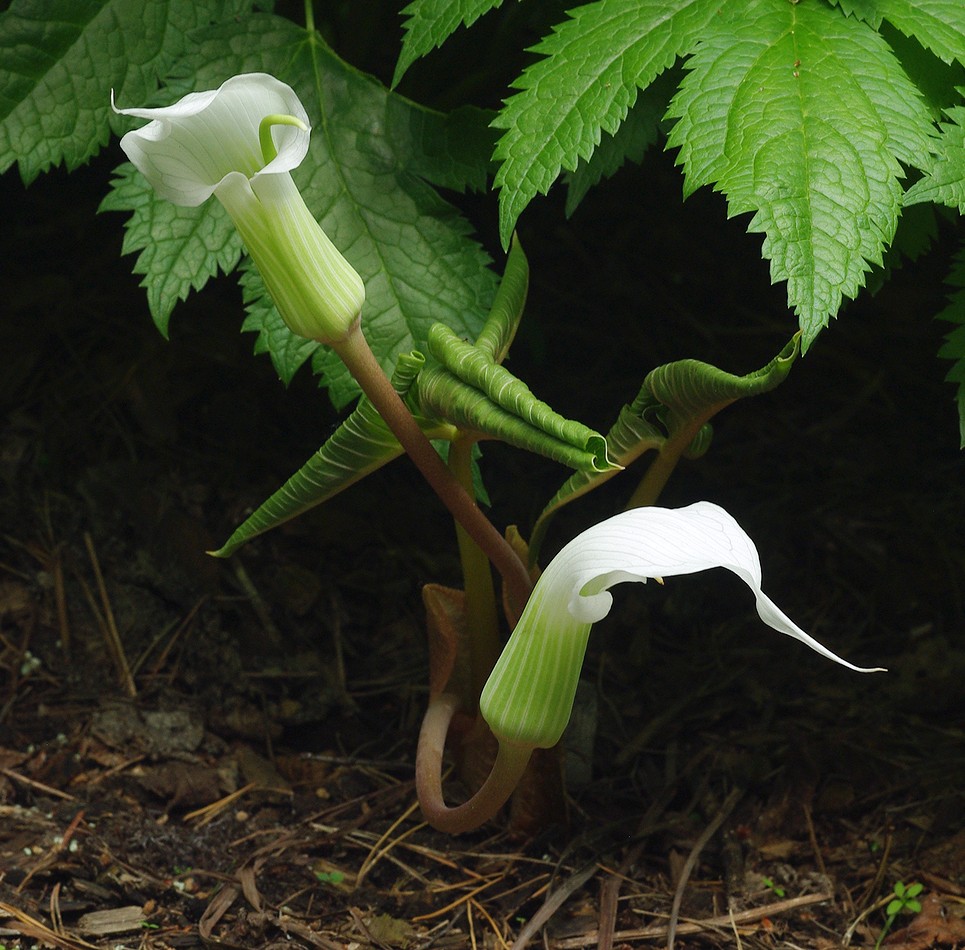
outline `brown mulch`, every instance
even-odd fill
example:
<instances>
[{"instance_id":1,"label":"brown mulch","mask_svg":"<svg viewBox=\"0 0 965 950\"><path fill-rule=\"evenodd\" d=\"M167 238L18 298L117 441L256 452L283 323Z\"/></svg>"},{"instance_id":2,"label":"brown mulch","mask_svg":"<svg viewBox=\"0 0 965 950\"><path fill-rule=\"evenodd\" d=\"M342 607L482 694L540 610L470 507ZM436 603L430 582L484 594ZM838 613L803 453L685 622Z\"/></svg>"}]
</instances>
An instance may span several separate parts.
<instances>
[{"instance_id":1,"label":"brown mulch","mask_svg":"<svg viewBox=\"0 0 965 950\"><path fill-rule=\"evenodd\" d=\"M457 582L451 530L403 463L220 563L203 555L312 450L336 419L305 378L285 393L237 330L237 299L229 286L185 307L165 344L150 327L135 283L116 262L116 221L91 223L98 194L79 179L59 223L79 257L43 259L50 233L25 226L0 286L13 318L0 326L2 352L14 355L0 397L0 948L349 947L874 947L884 931L895 882L922 882L921 911L898 914L882 946L907 950L965 946L964 498L953 410L933 357L942 328L922 328L942 296L934 278L898 274L884 299L856 309L768 400L729 411L709 456L674 476L668 503L711 497L735 508L761 548L766 588L794 619L852 659L889 666L888 676L856 678L760 628L738 583L712 575L618 592L618 607L594 635L578 715L590 728L570 740L567 820L523 836L504 820L454 839L423 823L413 789L414 743L426 699L426 652L419 590L424 582ZM657 359L697 355L746 372L780 348L776 327L747 315L744 287L717 287L721 326L706 335L683 286L657 263L658 286L639 293L669 307L692 355L669 330L651 341ZM633 395L642 355L607 374L584 326L521 340L514 368L561 407L585 392L590 413ZM583 311L614 278L604 247L565 247L564 260L583 255L579 276L534 255L534 323L545 326L564 303ZM525 523L560 471L487 448L496 517ZM625 486L560 519L558 539L621 502ZM554 382L553 359L566 347L587 357L589 383ZM702 240L693 273L705 274L736 232ZM11 213L27 214L44 195L18 197L11 182Z\"/></svg>"}]
</instances>

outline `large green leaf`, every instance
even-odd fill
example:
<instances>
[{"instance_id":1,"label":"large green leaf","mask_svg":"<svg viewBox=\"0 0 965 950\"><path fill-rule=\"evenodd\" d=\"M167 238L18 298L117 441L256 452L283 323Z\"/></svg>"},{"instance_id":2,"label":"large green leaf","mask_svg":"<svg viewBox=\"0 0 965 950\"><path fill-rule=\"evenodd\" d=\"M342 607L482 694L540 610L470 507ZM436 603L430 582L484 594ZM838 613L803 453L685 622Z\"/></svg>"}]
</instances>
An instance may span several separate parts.
<instances>
[{"instance_id":1,"label":"large green leaf","mask_svg":"<svg viewBox=\"0 0 965 950\"><path fill-rule=\"evenodd\" d=\"M689 359L662 365L649 372L634 402L624 406L606 437L610 459L624 470L650 451L656 451L671 468L681 455L696 457L706 451L710 442L709 419L738 399L769 392L786 378L799 352L799 333L763 368L739 377L700 361ZM529 549L531 559L536 559L550 521L558 510L613 477L620 469L601 472L578 471L571 476L545 506L534 526Z\"/></svg>"},{"instance_id":2,"label":"large green leaf","mask_svg":"<svg viewBox=\"0 0 965 950\"><path fill-rule=\"evenodd\" d=\"M735 15L721 18L687 65L690 71L668 113L678 120L670 136L686 173L685 192L711 183L726 194L731 214L754 212L748 230L764 232L763 255L771 261L771 278L787 282L789 304L798 312L805 349L848 297L856 296L871 265L881 263L883 250L894 236L901 200L902 165L920 167L930 153L933 131L928 108L881 36L868 26L818 2L792 4L782 0L748 0Z\"/></svg>"},{"instance_id":3,"label":"large green leaf","mask_svg":"<svg viewBox=\"0 0 965 950\"><path fill-rule=\"evenodd\" d=\"M142 103L155 91L157 80L188 47L187 33L210 22L240 15L251 8L251 0L14 0L0 16L0 173L16 162L25 183L31 182L39 173L63 162L71 170L88 161L108 140L113 119L109 104L112 88L123 102Z\"/></svg>"},{"instance_id":4,"label":"large green leaf","mask_svg":"<svg viewBox=\"0 0 965 950\"><path fill-rule=\"evenodd\" d=\"M500 192L500 233L505 246L508 242L519 215L536 194L545 194L563 170L574 171L581 160L588 161L604 132L614 135L636 101L637 91L647 86L678 57L691 52L700 36L728 5L728 0L597 0L570 11L570 19L559 25L533 49L543 57L524 72L514 85L520 91L508 100L493 125L504 131L495 153L501 164L495 180Z\"/></svg>"}]
</instances>

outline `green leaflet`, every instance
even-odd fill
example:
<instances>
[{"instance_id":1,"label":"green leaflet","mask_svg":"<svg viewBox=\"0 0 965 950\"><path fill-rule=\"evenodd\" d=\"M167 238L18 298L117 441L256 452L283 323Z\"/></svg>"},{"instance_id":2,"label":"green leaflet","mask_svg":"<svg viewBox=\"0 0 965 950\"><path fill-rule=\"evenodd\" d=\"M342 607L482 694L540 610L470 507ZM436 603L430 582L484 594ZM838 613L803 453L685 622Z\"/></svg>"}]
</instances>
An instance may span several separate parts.
<instances>
[{"instance_id":1,"label":"green leaflet","mask_svg":"<svg viewBox=\"0 0 965 950\"><path fill-rule=\"evenodd\" d=\"M912 205L927 201L948 205L965 215L965 106L957 106L946 111L950 121L942 124L942 133L926 166L924 176L909 189L904 197L905 205ZM958 90L965 96L965 88Z\"/></svg>"},{"instance_id":2,"label":"green leaflet","mask_svg":"<svg viewBox=\"0 0 965 950\"><path fill-rule=\"evenodd\" d=\"M109 139L112 123L122 124L110 112L110 94L113 87L120 101L142 104L155 89L157 81L189 47L188 33L213 21L240 15L251 9L249 0L14 0L0 16L0 174L16 162L24 183L30 183L38 174L62 163L71 171L89 160Z\"/></svg>"},{"instance_id":3,"label":"green leaflet","mask_svg":"<svg viewBox=\"0 0 965 950\"><path fill-rule=\"evenodd\" d=\"M546 194L563 169L573 172L581 160L588 160L600 141L601 132L614 134L635 102L638 90L645 88L678 57L691 53L699 38L730 4L717 0L598 0L578 7L532 50L543 57L524 72L514 85L520 91L511 97L493 124L504 131L494 156L502 162L494 182L500 190L500 235L506 244L520 214L536 194Z\"/></svg>"},{"instance_id":4,"label":"green leaflet","mask_svg":"<svg viewBox=\"0 0 965 950\"><path fill-rule=\"evenodd\" d=\"M523 313L528 293L529 281L529 264L518 238L514 234L502 278L487 319L476 341L476 347L498 364L503 362L513 341Z\"/></svg>"},{"instance_id":5,"label":"green leaflet","mask_svg":"<svg viewBox=\"0 0 965 950\"><path fill-rule=\"evenodd\" d=\"M689 71L667 114L678 119L669 139L686 171L685 192L711 182L727 196L730 215L754 212L748 230L764 233L763 255L771 261L772 280L787 282L789 304L798 312L805 350L840 307L844 297L855 297L871 264L881 264L883 250L894 235L900 207L902 166L922 167L934 141L929 109L882 37L870 27L821 3L790 4L781 0L750 0L706 37L688 64Z\"/></svg>"},{"instance_id":6,"label":"green leaflet","mask_svg":"<svg viewBox=\"0 0 965 950\"><path fill-rule=\"evenodd\" d=\"M676 70L668 70L638 95L636 102L629 110L625 119L612 135L604 135L589 159L580 162L575 170L564 175L567 187L565 212L568 217L572 215L588 191L602 180L616 174L627 161L640 163L648 150L657 140L661 121L671 94L679 79Z\"/></svg>"},{"instance_id":7,"label":"green leaflet","mask_svg":"<svg viewBox=\"0 0 965 950\"><path fill-rule=\"evenodd\" d=\"M837 4L847 13L865 21L877 28L885 19L907 36L912 36L946 63L956 60L965 64L965 6L958 0L836 0Z\"/></svg>"},{"instance_id":8,"label":"green leaflet","mask_svg":"<svg viewBox=\"0 0 965 950\"><path fill-rule=\"evenodd\" d=\"M613 462L625 469L649 450L679 456L697 457L708 449L711 435L709 421L718 412L736 400L770 391L786 378L800 350L800 334L796 334L777 356L761 369L743 376L736 376L697 360L676 361L656 368L649 373L633 403L624 406L606 438ZM594 473L581 471L573 474L545 506L534 526L530 543L530 560L535 562L551 518L562 507L611 478L617 471Z\"/></svg>"},{"instance_id":9,"label":"green leaflet","mask_svg":"<svg viewBox=\"0 0 965 950\"><path fill-rule=\"evenodd\" d=\"M331 498L375 470L402 454L402 449L368 399L363 397L355 409L316 453L295 474L236 529L223 546L212 554L219 557L228 557L250 539L295 517ZM400 356L392 382L395 389L404 397L422 367L424 359L419 353ZM433 437L443 436L443 427L426 424L426 432Z\"/></svg>"},{"instance_id":10,"label":"green leaflet","mask_svg":"<svg viewBox=\"0 0 965 950\"><path fill-rule=\"evenodd\" d=\"M604 438L578 423L563 419L530 394L530 400L520 399L528 418L522 418L494 403L488 394L473 387L440 366L422 371L419 377L416 396L420 412L443 418L462 429L476 432L534 452L573 468L599 471L607 464ZM563 436L574 438L577 431L591 433L586 440L568 441ZM541 428L542 424L564 434L551 433Z\"/></svg>"},{"instance_id":11,"label":"green leaflet","mask_svg":"<svg viewBox=\"0 0 965 950\"><path fill-rule=\"evenodd\" d=\"M442 365L421 373L415 392L421 411L426 415L445 419L459 426L502 439L575 468L604 471L610 468L605 439L581 423L562 417L533 395L528 387L492 359L488 352L464 341L442 324L435 324L430 330L428 342L430 352Z\"/></svg>"},{"instance_id":12,"label":"green leaflet","mask_svg":"<svg viewBox=\"0 0 965 950\"><path fill-rule=\"evenodd\" d=\"M242 255L242 242L231 220L221 204L213 199L199 208L185 208L160 199L140 173L128 162L116 169L110 192L101 203L99 211L126 211L132 213L126 222L122 254L139 253L132 271L143 276L140 285L145 288L151 315L160 332L167 337L170 316L177 302L185 299L191 290L200 290L208 280L219 272L230 273L237 265Z\"/></svg>"},{"instance_id":13,"label":"green leaflet","mask_svg":"<svg viewBox=\"0 0 965 950\"><path fill-rule=\"evenodd\" d=\"M470 26L482 15L501 6L504 0L414 0L401 11L405 18L403 43L392 81L393 88L397 85L411 64L442 44L460 26Z\"/></svg>"}]
</instances>

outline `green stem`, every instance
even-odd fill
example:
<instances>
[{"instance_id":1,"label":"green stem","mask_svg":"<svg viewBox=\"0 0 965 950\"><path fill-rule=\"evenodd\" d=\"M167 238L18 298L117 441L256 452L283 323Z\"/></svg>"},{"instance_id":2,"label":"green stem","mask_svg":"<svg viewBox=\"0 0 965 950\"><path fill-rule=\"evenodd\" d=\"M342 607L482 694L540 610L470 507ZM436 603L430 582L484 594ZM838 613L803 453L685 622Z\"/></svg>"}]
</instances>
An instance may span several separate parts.
<instances>
[{"instance_id":1,"label":"green stem","mask_svg":"<svg viewBox=\"0 0 965 950\"><path fill-rule=\"evenodd\" d=\"M427 821L438 830L453 834L474 830L493 817L509 798L524 772L532 754L533 748L511 745L501 741L492 770L480 789L465 803L454 807L446 806L442 789L442 770L445 739L453 716L459 707L459 701L454 695L443 693L431 700L421 729L416 761L416 783L420 805Z\"/></svg>"},{"instance_id":2,"label":"green stem","mask_svg":"<svg viewBox=\"0 0 965 950\"><path fill-rule=\"evenodd\" d=\"M512 612L518 617L521 613L532 587L528 572L514 550L478 507L441 459L392 385L371 350L357 322L347 337L331 345L417 467L458 523L482 550L502 576Z\"/></svg>"},{"instance_id":3,"label":"green stem","mask_svg":"<svg viewBox=\"0 0 965 950\"><path fill-rule=\"evenodd\" d=\"M700 424L694 426L689 426L662 445L656 457L650 465L627 504L626 509L648 506L655 504L684 451L692 442L700 428Z\"/></svg>"},{"instance_id":4,"label":"green stem","mask_svg":"<svg viewBox=\"0 0 965 950\"><path fill-rule=\"evenodd\" d=\"M304 0L305 26L307 34L313 34L315 30L314 18L313 0Z\"/></svg>"},{"instance_id":5,"label":"green stem","mask_svg":"<svg viewBox=\"0 0 965 950\"><path fill-rule=\"evenodd\" d=\"M501 651L497 603L489 561L484 551L476 544L462 525L456 522L456 530L466 598L466 621L470 666L470 696L464 698L466 705L474 708L483 687ZM476 440L468 434L457 437L449 446L449 468L466 491L472 493L472 449Z\"/></svg>"}]
</instances>

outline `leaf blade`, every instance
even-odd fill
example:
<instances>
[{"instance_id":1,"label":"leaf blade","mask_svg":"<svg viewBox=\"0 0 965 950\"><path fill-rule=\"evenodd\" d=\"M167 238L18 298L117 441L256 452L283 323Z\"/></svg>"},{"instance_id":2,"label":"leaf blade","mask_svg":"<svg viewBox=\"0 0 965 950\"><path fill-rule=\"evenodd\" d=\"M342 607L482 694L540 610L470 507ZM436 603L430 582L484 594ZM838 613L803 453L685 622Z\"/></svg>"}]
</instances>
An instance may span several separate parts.
<instances>
[{"instance_id":1,"label":"leaf blade","mask_svg":"<svg viewBox=\"0 0 965 950\"><path fill-rule=\"evenodd\" d=\"M494 155L501 163L495 182L500 191L500 235L505 247L520 214L536 194L546 194L563 169L574 172L581 160L587 161L600 141L601 132L614 134L635 102L638 90L646 87L679 56L686 55L721 8L719 0L655 0L644 5L634 0L597 0L570 11L569 19L558 25L533 49L543 57L523 73L513 86L519 91L508 100L493 124L503 131Z\"/></svg>"},{"instance_id":2,"label":"leaf blade","mask_svg":"<svg viewBox=\"0 0 965 950\"><path fill-rule=\"evenodd\" d=\"M902 165L920 167L929 151L934 133L926 104L883 40L872 28L820 4L781 4L752 0L739 17L724 24L701 44L667 115L677 119L668 144L681 147L677 161L685 166L685 192L712 183L727 196L730 215L753 212L748 231L764 233L763 256L771 261L771 280L787 282L789 304L798 313L805 350L848 297L854 297L894 234L900 208Z\"/></svg>"}]
</instances>

